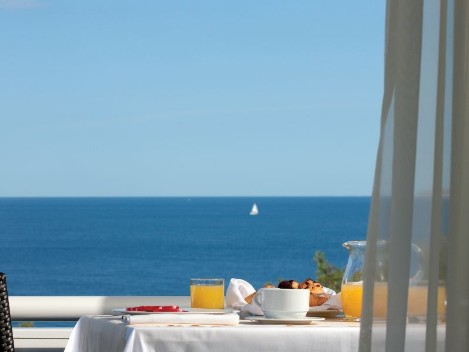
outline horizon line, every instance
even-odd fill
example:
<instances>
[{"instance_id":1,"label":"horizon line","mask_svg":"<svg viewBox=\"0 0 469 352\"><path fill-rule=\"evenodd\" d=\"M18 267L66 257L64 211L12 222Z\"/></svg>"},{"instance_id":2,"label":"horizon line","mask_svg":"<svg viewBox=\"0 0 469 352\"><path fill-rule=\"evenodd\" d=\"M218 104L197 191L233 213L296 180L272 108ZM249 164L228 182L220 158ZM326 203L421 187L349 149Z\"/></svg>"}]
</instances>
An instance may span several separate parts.
<instances>
[{"instance_id":1,"label":"horizon line","mask_svg":"<svg viewBox=\"0 0 469 352\"><path fill-rule=\"evenodd\" d=\"M39 195L32 196L28 195L4 196L0 196L0 199L13 198L311 198L315 197L318 198L345 197L370 197L373 195L368 195L156 195L158 196L152 195L143 196L141 195L79 195L81 196L73 195L55 195L51 196Z\"/></svg>"}]
</instances>

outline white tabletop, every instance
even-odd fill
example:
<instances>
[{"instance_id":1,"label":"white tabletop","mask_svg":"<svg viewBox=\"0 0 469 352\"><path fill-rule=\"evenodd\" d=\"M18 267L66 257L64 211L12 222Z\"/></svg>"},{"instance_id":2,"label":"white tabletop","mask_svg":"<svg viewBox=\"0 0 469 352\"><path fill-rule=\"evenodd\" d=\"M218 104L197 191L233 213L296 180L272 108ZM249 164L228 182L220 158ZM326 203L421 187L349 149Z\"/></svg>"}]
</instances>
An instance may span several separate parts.
<instances>
[{"instance_id":1,"label":"white tabletop","mask_svg":"<svg viewBox=\"0 0 469 352\"><path fill-rule=\"evenodd\" d=\"M271 352L298 351L345 352L358 350L359 328L359 323L343 321L339 319L328 319L308 325L268 325L242 320L238 326L174 326L150 324L146 325L128 325L121 321L119 317L111 316L85 316L80 319L73 330L66 348L65 352L111 352L193 351L201 352L214 351Z\"/></svg>"}]
</instances>

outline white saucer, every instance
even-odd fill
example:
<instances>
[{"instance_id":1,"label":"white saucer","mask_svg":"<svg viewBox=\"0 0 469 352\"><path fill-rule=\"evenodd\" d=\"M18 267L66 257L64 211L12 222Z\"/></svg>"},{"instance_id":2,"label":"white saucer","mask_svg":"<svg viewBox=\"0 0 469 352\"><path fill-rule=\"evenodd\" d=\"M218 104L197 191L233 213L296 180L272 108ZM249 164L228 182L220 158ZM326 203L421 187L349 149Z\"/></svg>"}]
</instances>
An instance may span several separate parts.
<instances>
[{"instance_id":1,"label":"white saucer","mask_svg":"<svg viewBox=\"0 0 469 352\"><path fill-rule=\"evenodd\" d=\"M284 319L268 318L261 316L249 316L245 318L245 319L258 322L262 324L270 324L293 325L307 325L312 323L315 321L321 321L326 319L322 317L308 317L297 319Z\"/></svg>"},{"instance_id":2,"label":"white saucer","mask_svg":"<svg viewBox=\"0 0 469 352\"><path fill-rule=\"evenodd\" d=\"M318 309L310 308L309 312L307 313L307 317L316 317L333 318L338 317L336 316L340 313L339 310L335 309Z\"/></svg>"}]
</instances>

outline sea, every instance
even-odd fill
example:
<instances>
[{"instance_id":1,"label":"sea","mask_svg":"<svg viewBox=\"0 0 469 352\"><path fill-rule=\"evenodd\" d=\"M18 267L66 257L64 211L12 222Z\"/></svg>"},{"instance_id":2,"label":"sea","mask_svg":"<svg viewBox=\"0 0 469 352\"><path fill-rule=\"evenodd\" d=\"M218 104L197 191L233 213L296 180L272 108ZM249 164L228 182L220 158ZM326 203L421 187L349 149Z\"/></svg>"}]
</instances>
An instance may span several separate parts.
<instances>
[{"instance_id":1,"label":"sea","mask_svg":"<svg viewBox=\"0 0 469 352\"><path fill-rule=\"evenodd\" d=\"M108 295L112 296L141 295L189 295L189 279L197 277L206 278L224 278L226 287L231 278L245 279L257 289L267 283L276 284L280 280L316 278L316 266L313 258L316 251L324 252L328 261L339 268L345 267L349 253L341 245L347 240L365 240L371 197L143 197L139 198L123 197L95 198L75 198L0 198L0 271L7 274L9 295L75 295ZM255 203L260 211L256 217L248 214Z\"/></svg>"}]
</instances>

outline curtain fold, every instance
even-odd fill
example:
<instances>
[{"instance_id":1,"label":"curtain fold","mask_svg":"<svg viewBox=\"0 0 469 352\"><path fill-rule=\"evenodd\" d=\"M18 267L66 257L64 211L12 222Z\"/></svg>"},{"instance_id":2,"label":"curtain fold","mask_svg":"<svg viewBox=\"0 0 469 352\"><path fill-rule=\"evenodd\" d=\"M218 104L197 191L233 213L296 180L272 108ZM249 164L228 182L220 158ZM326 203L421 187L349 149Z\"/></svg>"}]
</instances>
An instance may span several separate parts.
<instances>
[{"instance_id":1,"label":"curtain fold","mask_svg":"<svg viewBox=\"0 0 469 352\"><path fill-rule=\"evenodd\" d=\"M468 67L469 61L469 4L464 0L456 0L454 4L454 42L452 112L453 117L452 124L451 180L450 202L451 212L449 227L448 244L449 251L447 283L448 287L447 326L447 338L446 343L447 351L469 351L469 282L467 272L469 268L469 173L469 75Z\"/></svg>"},{"instance_id":2,"label":"curtain fold","mask_svg":"<svg viewBox=\"0 0 469 352\"><path fill-rule=\"evenodd\" d=\"M364 272L364 292L359 351L469 351L469 281L466 276L469 268L469 6L465 0L388 0L386 18L385 81L381 121L381 128L367 238L366 262Z\"/></svg>"}]
</instances>

